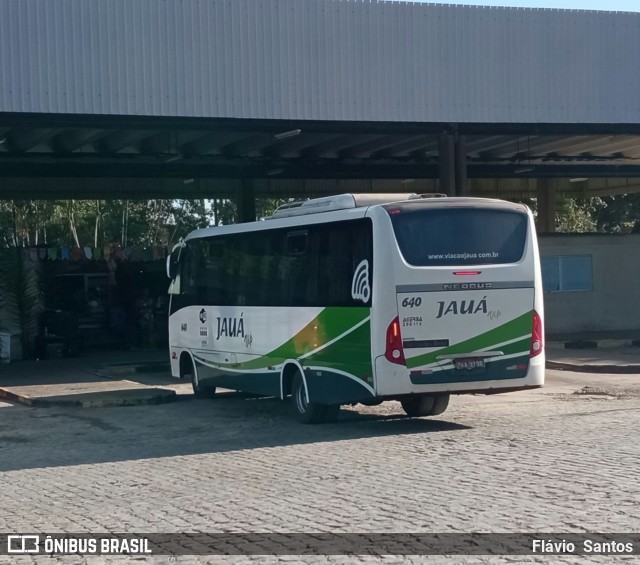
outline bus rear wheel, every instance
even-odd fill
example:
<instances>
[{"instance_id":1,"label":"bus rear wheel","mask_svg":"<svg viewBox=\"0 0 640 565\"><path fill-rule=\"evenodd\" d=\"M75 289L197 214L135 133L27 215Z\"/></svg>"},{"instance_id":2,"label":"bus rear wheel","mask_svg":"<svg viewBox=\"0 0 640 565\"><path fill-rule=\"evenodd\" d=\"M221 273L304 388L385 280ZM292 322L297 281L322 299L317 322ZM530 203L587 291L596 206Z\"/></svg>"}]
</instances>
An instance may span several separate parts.
<instances>
[{"instance_id":1,"label":"bus rear wheel","mask_svg":"<svg viewBox=\"0 0 640 565\"><path fill-rule=\"evenodd\" d=\"M401 404L406 414L411 417L434 416L442 414L447 408L449 403L450 395L447 394L443 395L430 395L412 396L401 399Z\"/></svg>"},{"instance_id":2,"label":"bus rear wheel","mask_svg":"<svg viewBox=\"0 0 640 565\"><path fill-rule=\"evenodd\" d=\"M340 409L340 405L324 405L308 401L306 389L303 378L298 370L293 379L291 393L292 405L295 416L301 423L308 424L317 424L330 421L334 421L337 417Z\"/></svg>"}]
</instances>

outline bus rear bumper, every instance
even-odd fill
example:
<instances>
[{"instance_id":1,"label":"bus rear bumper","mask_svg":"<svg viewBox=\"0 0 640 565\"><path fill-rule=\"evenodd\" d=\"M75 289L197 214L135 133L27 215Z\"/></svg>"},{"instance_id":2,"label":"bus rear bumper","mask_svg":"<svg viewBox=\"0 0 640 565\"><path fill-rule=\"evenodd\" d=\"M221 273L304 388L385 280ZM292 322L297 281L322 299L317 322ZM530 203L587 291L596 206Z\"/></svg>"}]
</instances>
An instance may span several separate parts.
<instances>
[{"instance_id":1,"label":"bus rear bumper","mask_svg":"<svg viewBox=\"0 0 640 565\"><path fill-rule=\"evenodd\" d=\"M540 388L544 385L545 369L544 353L531 359L529 368L524 376L519 378L491 378L490 371L485 377L473 378L463 378L459 381L438 382L436 377L429 383L429 374L421 375L419 380L414 377L406 367L391 363L383 357L377 357L376 362L376 392L378 397L385 397L400 396L410 394L495 394Z\"/></svg>"}]
</instances>

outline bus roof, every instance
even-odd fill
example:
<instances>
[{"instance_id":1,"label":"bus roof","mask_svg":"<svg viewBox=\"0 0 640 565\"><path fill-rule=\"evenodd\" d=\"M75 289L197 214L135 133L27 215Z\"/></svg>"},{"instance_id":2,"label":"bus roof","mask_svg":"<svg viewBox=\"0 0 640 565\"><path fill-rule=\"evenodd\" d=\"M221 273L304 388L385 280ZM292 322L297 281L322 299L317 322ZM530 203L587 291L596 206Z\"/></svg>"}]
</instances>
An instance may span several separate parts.
<instances>
[{"instance_id":1,"label":"bus roof","mask_svg":"<svg viewBox=\"0 0 640 565\"><path fill-rule=\"evenodd\" d=\"M298 201L284 204L275 211L272 218L295 216L339 210L361 207L368 207L373 205L384 204L401 201L431 197L447 197L443 194L432 194L424 195L409 193L349 193L345 194L323 197L302 201Z\"/></svg>"},{"instance_id":2,"label":"bus roof","mask_svg":"<svg viewBox=\"0 0 640 565\"><path fill-rule=\"evenodd\" d=\"M299 220L301 216L311 216L308 223L320 223L339 220L344 220L357 217L363 217L370 206L398 203L407 204L421 203L425 204L429 201L437 206L450 204L454 201L460 205L471 205L498 206L515 204L506 201L495 199L467 197L448 197L444 194L432 193L425 194L405 193L352 193L318 198L284 204L277 209L273 215L258 221L197 229L188 234L184 240L196 238L269 229L280 227L295 226L307 222Z\"/></svg>"}]
</instances>

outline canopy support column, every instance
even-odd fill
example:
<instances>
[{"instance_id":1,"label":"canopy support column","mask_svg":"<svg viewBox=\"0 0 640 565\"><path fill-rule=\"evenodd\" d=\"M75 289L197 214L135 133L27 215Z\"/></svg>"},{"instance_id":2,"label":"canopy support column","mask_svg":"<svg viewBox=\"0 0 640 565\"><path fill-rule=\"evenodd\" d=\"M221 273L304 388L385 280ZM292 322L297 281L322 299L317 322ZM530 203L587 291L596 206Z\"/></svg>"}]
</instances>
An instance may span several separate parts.
<instances>
[{"instance_id":1,"label":"canopy support column","mask_svg":"<svg viewBox=\"0 0 640 565\"><path fill-rule=\"evenodd\" d=\"M465 137L457 135L454 144L455 172L455 196L468 196L469 190L467 175L467 169L466 148Z\"/></svg>"},{"instance_id":2,"label":"canopy support column","mask_svg":"<svg viewBox=\"0 0 640 565\"><path fill-rule=\"evenodd\" d=\"M440 135L439 146L439 191L449 196L455 195L455 179L456 175L455 164L454 137L448 133L444 133Z\"/></svg>"},{"instance_id":3,"label":"canopy support column","mask_svg":"<svg viewBox=\"0 0 640 565\"><path fill-rule=\"evenodd\" d=\"M256 221L256 206L253 179L242 179L240 191L238 198L238 220L240 223Z\"/></svg>"},{"instance_id":4,"label":"canopy support column","mask_svg":"<svg viewBox=\"0 0 640 565\"><path fill-rule=\"evenodd\" d=\"M537 229L539 233L551 233L555 232L555 219L557 206L556 195L554 184L551 179L537 179L538 215Z\"/></svg>"}]
</instances>

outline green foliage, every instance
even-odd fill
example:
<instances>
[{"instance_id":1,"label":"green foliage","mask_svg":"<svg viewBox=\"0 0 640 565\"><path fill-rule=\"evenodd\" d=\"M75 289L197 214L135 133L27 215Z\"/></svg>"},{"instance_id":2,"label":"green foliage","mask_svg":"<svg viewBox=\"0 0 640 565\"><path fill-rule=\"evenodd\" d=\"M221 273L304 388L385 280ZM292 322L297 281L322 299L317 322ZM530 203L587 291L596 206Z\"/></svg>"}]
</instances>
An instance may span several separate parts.
<instances>
[{"instance_id":1,"label":"green foliage","mask_svg":"<svg viewBox=\"0 0 640 565\"><path fill-rule=\"evenodd\" d=\"M159 243L171 245L195 229L215 225L226 225L238 222L238 208L234 201L226 199L156 199L148 200L0 201L0 247L24 247L38 245L56 246L69 245L99 247L115 243L133 246L145 246ZM258 217L271 215L275 209L288 199L258 198L255 203Z\"/></svg>"},{"instance_id":2,"label":"green foliage","mask_svg":"<svg viewBox=\"0 0 640 565\"><path fill-rule=\"evenodd\" d=\"M39 318L44 309L44 300L39 266L37 262L24 257L23 249L0 249L0 330L10 333L20 333L21 337L23 354L29 356L32 351L34 340L38 333Z\"/></svg>"},{"instance_id":3,"label":"green foliage","mask_svg":"<svg viewBox=\"0 0 640 565\"><path fill-rule=\"evenodd\" d=\"M622 234L627 233L640 233L640 193L606 197L597 197L582 199L569 198L559 201L556 216L556 227L558 232L575 233L593 232Z\"/></svg>"},{"instance_id":4,"label":"green foliage","mask_svg":"<svg viewBox=\"0 0 640 565\"><path fill-rule=\"evenodd\" d=\"M558 201L555 220L556 226L556 231L560 233L587 233L596 231L596 223L594 219L594 214L600 204L600 198L594 198L581 199L571 198L566 198Z\"/></svg>"},{"instance_id":5,"label":"green foliage","mask_svg":"<svg viewBox=\"0 0 640 565\"><path fill-rule=\"evenodd\" d=\"M271 216L275 211L281 205L295 201L297 199L291 198L256 198L256 213L258 218Z\"/></svg>"},{"instance_id":6,"label":"green foliage","mask_svg":"<svg viewBox=\"0 0 640 565\"><path fill-rule=\"evenodd\" d=\"M56 201L0 201L0 247L18 247L38 245L58 246L66 245L90 246L95 247L117 243L124 245L141 246L159 243L170 244L195 229L213 224L216 216L213 203L202 199L192 200L155 199L151 200L78 200ZM229 223L235 220L234 208L229 206L228 201L218 201L215 206L221 210L221 222Z\"/></svg>"},{"instance_id":7,"label":"green foliage","mask_svg":"<svg viewBox=\"0 0 640 565\"><path fill-rule=\"evenodd\" d=\"M593 217L599 232L608 233L640 233L640 193L628 194L601 198L593 213Z\"/></svg>"},{"instance_id":8,"label":"green foliage","mask_svg":"<svg viewBox=\"0 0 640 565\"><path fill-rule=\"evenodd\" d=\"M239 220L236 202L226 199L155 199L151 200L106 200L0 201L0 247L18 247L44 244L50 246L75 245L96 247L115 243L134 246L142 246L160 243L171 245L194 229L208 226L233 224ZM559 232L584 232L621 233L640 232L640 193L620 196L582 199L564 199L557 202L556 227ZM256 215L261 218L271 215L278 206L294 199L258 197L256 201ZM523 200L536 214L537 199Z\"/></svg>"},{"instance_id":9,"label":"green foliage","mask_svg":"<svg viewBox=\"0 0 640 565\"><path fill-rule=\"evenodd\" d=\"M17 292L17 285L18 283L16 275L19 268L19 263L18 254L22 252L21 250L11 249L0 249L0 331L13 332L18 331L20 327L20 315L18 305Z\"/></svg>"}]
</instances>

